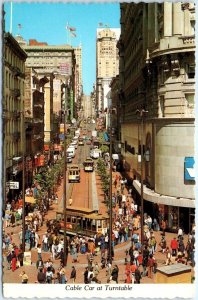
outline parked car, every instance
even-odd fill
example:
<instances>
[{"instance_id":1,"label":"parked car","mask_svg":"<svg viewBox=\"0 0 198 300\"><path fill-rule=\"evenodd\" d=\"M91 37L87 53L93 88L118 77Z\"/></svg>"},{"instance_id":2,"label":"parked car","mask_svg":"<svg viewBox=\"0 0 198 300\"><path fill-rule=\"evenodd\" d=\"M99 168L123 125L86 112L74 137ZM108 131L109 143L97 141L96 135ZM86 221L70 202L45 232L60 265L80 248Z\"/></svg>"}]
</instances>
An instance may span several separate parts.
<instances>
[{"instance_id":1,"label":"parked car","mask_svg":"<svg viewBox=\"0 0 198 300\"><path fill-rule=\"evenodd\" d=\"M72 163L72 157L71 156L67 156L67 163Z\"/></svg>"}]
</instances>

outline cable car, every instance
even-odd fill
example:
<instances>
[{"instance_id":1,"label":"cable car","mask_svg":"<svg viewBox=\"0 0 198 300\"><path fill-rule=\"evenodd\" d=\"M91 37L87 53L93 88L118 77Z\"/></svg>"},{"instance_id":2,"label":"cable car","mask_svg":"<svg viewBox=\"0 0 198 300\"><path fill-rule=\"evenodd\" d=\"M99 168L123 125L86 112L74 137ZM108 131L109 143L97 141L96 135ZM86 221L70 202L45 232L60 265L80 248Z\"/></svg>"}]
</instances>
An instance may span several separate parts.
<instances>
[{"instance_id":1,"label":"cable car","mask_svg":"<svg viewBox=\"0 0 198 300\"><path fill-rule=\"evenodd\" d=\"M80 182L80 169L78 165L72 165L69 167L68 176L68 181L71 182Z\"/></svg>"},{"instance_id":2,"label":"cable car","mask_svg":"<svg viewBox=\"0 0 198 300\"><path fill-rule=\"evenodd\" d=\"M84 161L83 166L84 164L84 171L87 172L93 172L94 170L94 160L93 162L92 158L88 158Z\"/></svg>"},{"instance_id":3,"label":"cable car","mask_svg":"<svg viewBox=\"0 0 198 300\"><path fill-rule=\"evenodd\" d=\"M109 222L109 216L106 214L99 214L92 209L89 208L77 207L70 206L66 208L66 230L67 234L75 235L78 234L93 237L97 234L103 234L107 233L108 224ZM56 212L56 220L61 223L60 224L60 228L59 232L62 233L64 232L64 214L61 210L61 212Z\"/></svg>"}]
</instances>

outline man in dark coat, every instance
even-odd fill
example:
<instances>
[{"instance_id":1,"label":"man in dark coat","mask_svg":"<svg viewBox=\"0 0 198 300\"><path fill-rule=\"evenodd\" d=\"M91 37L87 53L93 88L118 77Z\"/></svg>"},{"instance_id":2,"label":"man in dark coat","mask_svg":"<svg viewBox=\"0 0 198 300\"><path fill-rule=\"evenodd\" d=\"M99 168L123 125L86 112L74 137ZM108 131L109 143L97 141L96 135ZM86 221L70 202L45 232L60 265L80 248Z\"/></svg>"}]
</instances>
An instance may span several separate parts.
<instances>
[{"instance_id":1,"label":"man in dark coat","mask_svg":"<svg viewBox=\"0 0 198 300\"><path fill-rule=\"evenodd\" d=\"M141 273L138 267L137 268L135 271L135 282L136 284L140 284L141 274Z\"/></svg>"},{"instance_id":2,"label":"man in dark coat","mask_svg":"<svg viewBox=\"0 0 198 300\"><path fill-rule=\"evenodd\" d=\"M74 266L72 266L72 270L70 275L70 279L72 279L72 283L75 283L76 277L76 270Z\"/></svg>"},{"instance_id":3,"label":"man in dark coat","mask_svg":"<svg viewBox=\"0 0 198 300\"><path fill-rule=\"evenodd\" d=\"M112 272L111 273L112 279L113 277L116 282L117 284L118 282L118 277L119 269L117 265L116 264L113 268Z\"/></svg>"},{"instance_id":4,"label":"man in dark coat","mask_svg":"<svg viewBox=\"0 0 198 300\"><path fill-rule=\"evenodd\" d=\"M40 267L38 274L37 275L37 279L38 283L43 284L46 282L46 275Z\"/></svg>"}]
</instances>

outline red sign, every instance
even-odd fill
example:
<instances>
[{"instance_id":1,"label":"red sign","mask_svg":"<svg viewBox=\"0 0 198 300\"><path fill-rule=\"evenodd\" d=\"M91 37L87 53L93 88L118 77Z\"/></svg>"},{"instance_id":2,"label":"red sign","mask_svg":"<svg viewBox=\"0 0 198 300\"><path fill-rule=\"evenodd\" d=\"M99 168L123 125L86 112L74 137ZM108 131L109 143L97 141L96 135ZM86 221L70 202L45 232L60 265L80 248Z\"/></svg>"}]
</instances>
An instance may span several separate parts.
<instances>
[{"instance_id":1,"label":"red sign","mask_svg":"<svg viewBox=\"0 0 198 300\"><path fill-rule=\"evenodd\" d=\"M45 164L45 156L43 155L42 154L39 158L39 166L44 166Z\"/></svg>"},{"instance_id":2,"label":"red sign","mask_svg":"<svg viewBox=\"0 0 198 300\"><path fill-rule=\"evenodd\" d=\"M57 151L62 151L62 146L59 144L54 144L54 150Z\"/></svg>"},{"instance_id":3,"label":"red sign","mask_svg":"<svg viewBox=\"0 0 198 300\"><path fill-rule=\"evenodd\" d=\"M44 145L44 151L49 151L49 145Z\"/></svg>"}]
</instances>

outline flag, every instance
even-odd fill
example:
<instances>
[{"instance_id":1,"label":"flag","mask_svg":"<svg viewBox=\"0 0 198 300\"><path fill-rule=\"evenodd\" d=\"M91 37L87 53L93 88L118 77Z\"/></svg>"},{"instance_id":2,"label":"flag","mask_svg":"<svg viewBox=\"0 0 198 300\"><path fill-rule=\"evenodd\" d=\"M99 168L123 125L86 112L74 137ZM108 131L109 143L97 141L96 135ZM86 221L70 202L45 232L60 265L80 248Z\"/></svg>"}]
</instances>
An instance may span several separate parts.
<instances>
[{"instance_id":1,"label":"flag","mask_svg":"<svg viewBox=\"0 0 198 300\"><path fill-rule=\"evenodd\" d=\"M69 30L72 31L76 31L76 28L74 27L69 27Z\"/></svg>"},{"instance_id":2,"label":"flag","mask_svg":"<svg viewBox=\"0 0 198 300\"><path fill-rule=\"evenodd\" d=\"M69 30L71 32L76 31L76 28L75 27L71 27L67 24L65 28L67 29L65 30Z\"/></svg>"},{"instance_id":3,"label":"flag","mask_svg":"<svg viewBox=\"0 0 198 300\"><path fill-rule=\"evenodd\" d=\"M76 34L74 32L70 32L71 36L72 37L76 37Z\"/></svg>"},{"instance_id":4,"label":"flag","mask_svg":"<svg viewBox=\"0 0 198 300\"><path fill-rule=\"evenodd\" d=\"M99 25L100 27L103 26L103 23L99 22L101 23L98 23L98 27Z\"/></svg>"},{"instance_id":5,"label":"flag","mask_svg":"<svg viewBox=\"0 0 198 300\"><path fill-rule=\"evenodd\" d=\"M18 24L18 28L21 29L22 27L22 25L20 24Z\"/></svg>"}]
</instances>

